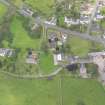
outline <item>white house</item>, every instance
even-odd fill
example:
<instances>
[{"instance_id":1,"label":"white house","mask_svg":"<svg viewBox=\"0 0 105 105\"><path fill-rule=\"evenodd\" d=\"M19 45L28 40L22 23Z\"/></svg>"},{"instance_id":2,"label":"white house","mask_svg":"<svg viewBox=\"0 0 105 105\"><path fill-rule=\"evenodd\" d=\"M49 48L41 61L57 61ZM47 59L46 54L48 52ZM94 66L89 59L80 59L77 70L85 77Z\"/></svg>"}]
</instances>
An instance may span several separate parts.
<instances>
[{"instance_id":1,"label":"white house","mask_svg":"<svg viewBox=\"0 0 105 105\"><path fill-rule=\"evenodd\" d=\"M60 52L59 54L55 54L53 55L54 59L54 65L58 65L61 60L62 62L62 54Z\"/></svg>"},{"instance_id":2,"label":"white house","mask_svg":"<svg viewBox=\"0 0 105 105\"><path fill-rule=\"evenodd\" d=\"M45 24L56 25L57 19L55 17L51 17L53 18L49 21L46 21L44 22Z\"/></svg>"},{"instance_id":3,"label":"white house","mask_svg":"<svg viewBox=\"0 0 105 105\"><path fill-rule=\"evenodd\" d=\"M76 25L80 24L80 20L78 19L67 18L66 15L64 21L67 25Z\"/></svg>"}]
</instances>

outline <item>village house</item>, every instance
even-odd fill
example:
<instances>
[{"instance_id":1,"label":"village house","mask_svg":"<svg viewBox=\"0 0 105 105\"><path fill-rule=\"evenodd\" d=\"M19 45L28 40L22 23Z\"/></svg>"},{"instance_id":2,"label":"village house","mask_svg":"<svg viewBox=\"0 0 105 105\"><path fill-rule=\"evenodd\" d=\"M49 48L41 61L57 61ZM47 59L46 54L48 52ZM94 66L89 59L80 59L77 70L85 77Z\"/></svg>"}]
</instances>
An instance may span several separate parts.
<instances>
[{"instance_id":1,"label":"village house","mask_svg":"<svg viewBox=\"0 0 105 105\"><path fill-rule=\"evenodd\" d=\"M58 65L62 60L63 62L63 57L61 53L56 53L58 54L53 54L54 61L54 65Z\"/></svg>"},{"instance_id":2,"label":"village house","mask_svg":"<svg viewBox=\"0 0 105 105\"><path fill-rule=\"evenodd\" d=\"M76 25L80 24L80 20L79 19L75 19L69 18L65 16L64 22L69 26L72 25Z\"/></svg>"},{"instance_id":3,"label":"village house","mask_svg":"<svg viewBox=\"0 0 105 105\"><path fill-rule=\"evenodd\" d=\"M54 17L51 18L51 19L44 22L46 24L52 25L56 25L57 19Z\"/></svg>"},{"instance_id":4,"label":"village house","mask_svg":"<svg viewBox=\"0 0 105 105\"><path fill-rule=\"evenodd\" d=\"M28 53L26 60L26 63L31 64L37 64L38 59L38 55L33 51L31 49Z\"/></svg>"},{"instance_id":5,"label":"village house","mask_svg":"<svg viewBox=\"0 0 105 105\"><path fill-rule=\"evenodd\" d=\"M0 56L5 57L5 56L9 57L12 56L13 52L13 49L0 48Z\"/></svg>"},{"instance_id":6,"label":"village house","mask_svg":"<svg viewBox=\"0 0 105 105\"><path fill-rule=\"evenodd\" d=\"M31 17L34 13L30 8L25 5L22 5L19 11L21 15L25 16L26 17Z\"/></svg>"}]
</instances>

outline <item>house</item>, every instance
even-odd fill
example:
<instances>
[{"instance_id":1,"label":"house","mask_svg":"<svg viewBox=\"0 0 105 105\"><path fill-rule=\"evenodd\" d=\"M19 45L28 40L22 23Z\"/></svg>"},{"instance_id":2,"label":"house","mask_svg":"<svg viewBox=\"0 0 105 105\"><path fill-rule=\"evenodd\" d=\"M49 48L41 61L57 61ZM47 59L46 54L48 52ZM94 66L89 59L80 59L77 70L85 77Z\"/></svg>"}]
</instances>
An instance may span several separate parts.
<instances>
[{"instance_id":1,"label":"house","mask_svg":"<svg viewBox=\"0 0 105 105\"><path fill-rule=\"evenodd\" d=\"M81 15L80 20L80 24L89 24L90 22L90 17L86 15Z\"/></svg>"},{"instance_id":2,"label":"house","mask_svg":"<svg viewBox=\"0 0 105 105\"><path fill-rule=\"evenodd\" d=\"M63 59L62 54L60 53L56 54L53 55L54 61L54 65L58 65L60 61L61 62Z\"/></svg>"},{"instance_id":3,"label":"house","mask_svg":"<svg viewBox=\"0 0 105 105\"><path fill-rule=\"evenodd\" d=\"M0 56L4 57L5 56L9 57L12 56L13 53L13 49L0 48Z\"/></svg>"},{"instance_id":4,"label":"house","mask_svg":"<svg viewBox=\"0 0 105 105\"><path fill-rule=\"evenodd\" d=\"M69 26L72 25L76 25L80 24L80 20L79 19L75 19L69 18L65 16L64 22Z\"/></svg>"},{"instance_id":5,"label":"house","mask_svg":"<svg viewBox=\"0 0 105 105\"><path fill-rule=\"evenodd\" d=\"M45 24L54 25L55 27L57 20L55 17L52 17L51 20L46 21L44 22Z\"/></svg>"},{"instance_id":6,"label":"house","mask_svg":"<svg viewBox=\"0 0 105 105\"><path fill-rule=\"evenodd\" d=\"M26 17L31 17L34 13L30 8L24 5L22 5L19 11L20 14Z\"/></svg>"},{"instance_id":7,"label":"house","mask_svg":"<svg viewBox=\"0 0 105 105\"><path fill-rule=\"evenodd\" d=\"M30 50L28 53L26 60L26 63L31 64L37 64L38 59L38 55L33 51Z\"/></svg>"}]
</instances>

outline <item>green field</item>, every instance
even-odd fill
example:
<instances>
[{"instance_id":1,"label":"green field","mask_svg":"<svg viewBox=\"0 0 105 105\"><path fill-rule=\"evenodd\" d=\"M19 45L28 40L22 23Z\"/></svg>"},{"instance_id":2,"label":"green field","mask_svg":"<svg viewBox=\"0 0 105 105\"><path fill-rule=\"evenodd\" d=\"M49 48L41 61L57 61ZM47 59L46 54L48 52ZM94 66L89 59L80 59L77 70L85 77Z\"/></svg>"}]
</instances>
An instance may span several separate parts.
<instances>
[{"instance_id":1,"label":"green field","mask_svg":"<svg viewBox=\"0 0 105 105\"><path fill-rule=\"evenodd\" d=\"M48 73L55 72L53 71L57 68L54 66L53 55L49 54L44 54L43 52L40 56L40 68L43 73L44 70L44 73Z\"/></svg>"},{"instance_id":2,"label":"green field","mask_svg":"<svg viewBox=\"0 0 105 105\"><path fill-rule=\"evenodd\" d=\"M2 21L2 18L5 14L7 10L7 9L4 5L0 3L0 21Z\"/></svg>"},{"instance_id":3,"label":"green field","mask_svg":"<svg viewBox=\"0 0 105 105\"><path fill-rule=\"evenodd\" d=\"M22 21L21 21L16 18L14 18L11 25L11 31L13 34L13 41L12 46L18 48L35 48L33 49L37 48L35 49L39 48L39 43L40 45L39 40L41 39L32 39L28 34L28 32L24 29L22 25Z\"/></svg>"},{"instance_id":4,"label":"green field","mask_svg":"<svg viewBox=\"0 0 105 105\"><path fill-rule=\"evenodd\" d=\"M50 80L40 80L42 79L36 80L23 80L13 79L8 77L1 74L0 75L0 105L59 105L60 103L60 97L63 96L63 104L66 105L80 105L76 103L80 102L78 101L82 101L86 104L84 105L105 105L105 99L104 101L105 93L104 88L97 82L94 80L86 80L72 79L68 77L63 79L62 86L62 93L59 86L59 77L54 78L56 79Z\"/></svg>"},{"instance_id":5,"label":"green field","mask_svg":"<svg viewBox=\"0 0 105 105\"><path fill-rule=\"evenodd\" d=\"M91 47L91 43L89 41L83 40L77 37L72 37L70 40L70 44L72 53L75 55L82 56L86 56L88 53Z\"/></svg>"}]
</instances>

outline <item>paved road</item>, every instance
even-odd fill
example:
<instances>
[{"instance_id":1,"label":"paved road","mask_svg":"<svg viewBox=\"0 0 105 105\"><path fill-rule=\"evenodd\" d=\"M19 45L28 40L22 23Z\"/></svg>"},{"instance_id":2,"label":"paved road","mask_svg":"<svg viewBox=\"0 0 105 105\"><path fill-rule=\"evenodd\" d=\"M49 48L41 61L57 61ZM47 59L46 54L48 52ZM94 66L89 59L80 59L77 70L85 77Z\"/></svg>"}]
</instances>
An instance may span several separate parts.
<instances>
[{"instance_id":1,"label":"paved road","mask_svg":"<svg viewBox=\"0 0 105 105\"><path fill-rule=\"evenodd\" d=\"M101 0L96 0L96 3L94 9L90 18L90 24L88 26L87 33L89 34L92 27L92 23L96 13L98 9L99 1Z\"/></svg>"}]
</instances>

